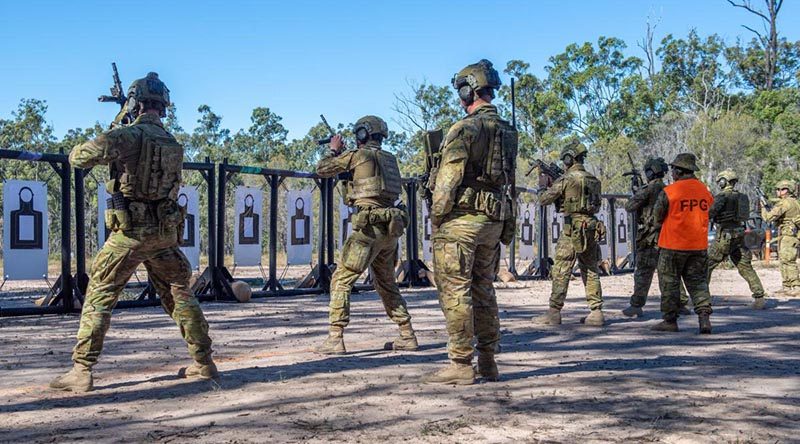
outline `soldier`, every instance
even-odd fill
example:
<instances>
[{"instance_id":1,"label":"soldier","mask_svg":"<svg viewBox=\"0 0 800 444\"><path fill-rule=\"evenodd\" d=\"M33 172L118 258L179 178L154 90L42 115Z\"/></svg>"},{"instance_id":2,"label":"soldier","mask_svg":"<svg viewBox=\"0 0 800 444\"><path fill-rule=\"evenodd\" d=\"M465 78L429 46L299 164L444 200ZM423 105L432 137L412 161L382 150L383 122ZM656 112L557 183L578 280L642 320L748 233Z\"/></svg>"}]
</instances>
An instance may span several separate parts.
<instances>
[{"instance_id":1,"label":"soldier","mask_svg":"<svg viewBox=\"0 0 800 444\"><path fill-rule=\"evenodd\" d=\"M634 276L634 289L630 301L630 306L622 311L623 315L630 317L643 317L643 310L658 262L659 252L658 246L659 226L655 221L653 215L653 209L656 199L665 186L663 178L668 170L668 166L662 157L647 159L644 168L644 172L648 182L629 199L625 206L626 211L636 213L637 232L636 245L636 262ZM688 302L688 297L682 284L680 290L681 314L691 314L685 306Z\"/></svg>"},{"instance_id":2,"label":"soldier","mask_svg":"<svg viewBox=\"0 0 800 444\"><path fill-rule=\"evenodd\" d=\"M75 147L69 155L72 166L88 168L98 165L110 165L112 177L107 186L113 201L104 215L112 233L94 260L82 312L76 345L73 352L74 369L50 382L50 388L75 391L87 391L93 388L92 367L96 364L103 347L103 341L110 324L111 312L130 277L140 264L144 263L150 279L158 292L163 308L176 322L194 361L189 367L181 370L181 376L206 379L218 379L218 371L212 359L212 342L208 335L208 325L202 311L189 286L191 274L190 264L178 246L183 231L182 226L185 216L176 201L180 185L184 150L172 135L165 130L161 121L169 104L169 90L152 71L145 78L134 81L128 91L126 110L136 120L130 125L113 129L88 142Z\"/></svg>"},{"instance_id":3,"label":"soldier","mask_svg":"<svg viewBox=\"0 0 800 444\"><path fill-rule=\"evenodd\" d=\"M601 182L584 168L584 164L587 153L586 146L574 139L561 152L561 159L567 169L564 175L557 179L547 190L540 194L539 201L542 205L556 204L558 211L564 213L564 230L556 245L556 255L551 273L552 287L548 313L532 319L534 323L546 325L561 325L561 314L574 266L577 260L585 287L586 297L591 313L580 321L587 325L600 327L604 325L602 289L599 278L600 249L597 242L605 235L605 225L595 217L601 206Z\"/></svg>"},{"instance_id":4,"label":"soldier","mask_svg":"<svg viewBox=\"0 0 800 444\"><path fill-rule=\"evenodd\" d=\"M352 172L353 180L345 182L344 200L347 204L356 208L351 220L353 232L347 239L341 251L340 261L332 277L329 310L329 336L315 351L324 354L344 354L346 350L343 338L343 331L350 321L350 296L353 286L363 272L369 267L375 288L382 300L387 314L399 327L400 333L398 338L386 344L386 349L405 350L417 350L418 343L405 302L400 293L394 277L394 267L397 260L397 243L409 221L405 206L395 204L402 190L401 176L395 156L381 149L382 141L388 137L388 127L385 121L375 116L364 116L355 123L354 131L357 141L357 148L340 153L344 145L340 135L333 136L330 143L331 151L321 159L317 166L317 174L323 177L332 177L341 173Z\"/></svg>"},{"instance_id":5,"label":"soldier","mask_svg":"<svg viewBox=\"0 0 800 444\"><path fill-rule=\"evenodd\" d=\"M449 337L448 350L450 365L425 377L427 383L473 384L476 377L471 363L474 355L473 340L477 342L479 374L487 381L498 381L499 374L495 360L500 338L498 308L493 284L499 266L501 242L509 244L515 233L514 195L517 146L517 132L508 122L502 119L492 101L501 83L497 72L488 60L483 59L462 69L453 77L452 85L458 92L461 106L468 115L450 128L441 146L441 162L437 173L433 174L429 183L432 193L431 221L435 231L433 235L433 259L440 304L445 317Z\"/></svg>"},{"instance_id":6,"label":"soldier","mask_svg":"<svg viewBox=\"0 0 800 444\"><path fill-rule=\"evenodd\" d=\"M774 294L785 296L800 296L800 277L797 264L798 232L798 224L800 224L800 204L794 195L795 183L789 180L781 180L775 185L776 194L779 200L771 210L762 207L761 211L763 219L779 227L779 238L778 251L782 281L782 288Z\"/></svg>"},{"instance_id":7,"label":"soldier","mask_svg":"<svg viewBox=\"0 0 800 444\"><path fill-rule=\"evenodd\" d=\"M696 157L690 153L682 153L677 155L671 166L674 183L664 188L657 198L654 208L654 217L660 228L658 245L660 249L658 266L659 284L662 295L661 306L664 320L651 329L655 331L678 332L677 320L680 314L679 287L682 280L690 296L699 319L699 330L701 334L711 334L710 316L712 309L707 277L708 261L707 249L708 241L709 209L715 200L706 186L693 175L699 169L696 164Z\"/></svg>"},{"instance_id":8,"label":"soldier","mask_svg":"<svg viewBox=\"0 0 800 444\"><path fill-rule=\"evenodd\" d=\"M709 211L709 219L716 224L716 236L709 249L708 278L709 283L714 269L723 261L729 257L742 277L747 281L754 300L751 306L754 309L765 309L765 293L760 280L752 265L752 253L744 244L745 224L749 217L750 207L747 195L734 189L739 180L736 173L730 170L725 170L718 174L716 181L722 191L714 196L714 202Z\"/></svg>"}]
</instances>

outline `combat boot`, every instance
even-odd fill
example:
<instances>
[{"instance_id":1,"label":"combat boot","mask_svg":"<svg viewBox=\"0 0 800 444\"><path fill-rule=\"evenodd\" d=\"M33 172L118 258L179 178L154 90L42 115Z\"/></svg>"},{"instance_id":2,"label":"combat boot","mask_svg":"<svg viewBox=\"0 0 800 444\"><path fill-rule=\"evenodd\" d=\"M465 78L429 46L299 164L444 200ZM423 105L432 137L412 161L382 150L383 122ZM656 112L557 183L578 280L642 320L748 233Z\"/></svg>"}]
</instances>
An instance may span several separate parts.
<instances>
[{"instance_id":1,"label":"combat boot","mask_svg":"<svg viewBox=\"0 0 800 444\"><path fill-rule=\"evenodd\" d=\"M216 365L210 358L207 363L193 362L190 366L180 370L179 372L179 376L189 379L198 379L219 381L219 374Z\"/></svg>"},{"instance_id":2,"label":"combat boot","mask_svg":"<svg viewBox=\"0 0 800 444\"><path fill-rule=\"evenodd\" d=\"M758 310L764 310L766 307L766 298L764 297L758 297L760 298L755 298L751 305L750 306L751 309Z\"/></svg>"},{"instance_id":3,"label":"combat boot","mask_svg":"<svg viewBox=\"0 0 800 444\"><path fill-rule=\"evenodd\" d=\"M494 358L494 354L488 353L480 353L478 357L477 370L480 375L484 380L494 382L499 380L499 372Z\"/></svg>"},{"instance_id":4,"label":"combat boot","mask_svg":"<svg viewBox=\"0 0 800 444\"><path fill-rule=\"evenodd\" d=\"M329 335L323 343L315 349L316 352L321 354L340 355L346 353L345 345L343 341L343 327L331 326L329 331Z\"/></svg>"},{"instance_id":5,"label":"combat boot","mask_svg":"<svg viewBox=\"0 0 800 444\"><path fill-rule=\"evenodd\" d=\"M75 363L72 369L65 374L54 379L49 383L49 387L53 389L76 392L87 392L93 390L93 376L90 368L81 364Z\"/></svg>"},{"instance_id":6,"label":"combat boot","mask_svg":"<svg viewBox=\"0 0 800 444\"><path fill-rule=\"evenodd\" d=\"M387 350L413 351L418 349L418 342L414 331L410 321L399 325L399 337L392 342L388 342L384 345L384 349Z\"/></svg>"},{"instance_id":7,"label":"combat boot","mask_svg":"<svg viewBox=\"0 0 800 444\"><path fill-rule=\"evenodd\" d=\"M629 307L623 310L622 309L622 314L625 316L630 318L633 317L639 318L644 316L643 310L641 307L629 306Z\"/></svg>"},{"instance_id":8,"label":"combat boot","mask_svg":"<svg viewBox=\"0 0 800 444\"><path fill-rule=\"evenodd\" d=\"M532 318L533 324L544 325L561 325L561 317L560 310L553 308L549 308L547 313L543 315L536 317Z\"/></svg>"},{"instance_id":9,"label":"combat boot","mask_svg":"<svg viewBox=\"0 0 800 444\"><path fill-rule=\"evenodd\" d=\"M475 381L475 373L472 364L451 362L448 366L428 375L424 377L424 382L431 384L443 384L466 385L472 385Z\"/></svg>"},{"instance_id":10,"label":"combat boot","mask_svg":"<svg viewBox=\"0 0 800 444\"><path fill-rule=\"evenodd\" d=\"M604 317L603 313L601 309L595 309L591 311L589 315L581 319L581 323L588 326L601 327L604 325Z\"/></svg>"},{"instance_id":11,"label":"combat boot","mask_svg":"<svg viewBox=\"0 0 800 444\"><path fill-rule=\"evenodd\" d=\"M678 327L677 320L673 320L671 321L667 320L663 320L663 321L651 327L651 331L668 332L677 332L679 331Z\"/></svg>"},{"instance_id":12,"label":"combat boot","mask_svg":"<svg viewBox=\"0 0 800 444\"><path fill-rule=\"evenodd\" d=\"M698 315L699 323L699 334L711 334L712 330L710 319L710 314L706 313L701 313Z\"/></svg>"}]
</instances>

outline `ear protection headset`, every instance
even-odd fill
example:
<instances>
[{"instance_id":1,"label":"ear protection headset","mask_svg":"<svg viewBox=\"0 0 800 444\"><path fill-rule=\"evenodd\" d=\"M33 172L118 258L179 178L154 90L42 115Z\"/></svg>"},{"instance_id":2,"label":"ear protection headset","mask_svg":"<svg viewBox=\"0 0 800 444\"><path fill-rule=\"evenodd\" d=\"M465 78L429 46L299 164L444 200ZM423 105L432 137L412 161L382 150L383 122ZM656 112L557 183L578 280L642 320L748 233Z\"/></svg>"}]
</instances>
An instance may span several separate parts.
<instances>
[{"instance_id":1,"label":"ear protection headset","mask_svg":"<svg viewBox=\"0 0 800 444\"><path fill-rule=\"evenodd\" d=\"M362 123L354 129L355 136L358 142L362 144L368 142L370 135L370 129L366 123Z\"/></svg>"},{"instance_id":2,"label":"ear protection headset","mask_svg":"<svg viewBox=\"0 0 800 444\"><path fill-rule=\"evenodd\" d=\"M722 177L717 180L717 184L718 184L720 188L726 188L729 182L727 178Z\"/></svg>"},{"instance_id":3,"label":"ear protection headset","mask_svg":"<svg viewBox=\"0 0 800 444\"><path fill-rule=\"evenodd\" d=\"M468 80L465 80L465 83L458 87L458 94L460 99L467 105L471 105L474 101L475 92L471 85L470 85Z\"/></svg>"}]
</instances>

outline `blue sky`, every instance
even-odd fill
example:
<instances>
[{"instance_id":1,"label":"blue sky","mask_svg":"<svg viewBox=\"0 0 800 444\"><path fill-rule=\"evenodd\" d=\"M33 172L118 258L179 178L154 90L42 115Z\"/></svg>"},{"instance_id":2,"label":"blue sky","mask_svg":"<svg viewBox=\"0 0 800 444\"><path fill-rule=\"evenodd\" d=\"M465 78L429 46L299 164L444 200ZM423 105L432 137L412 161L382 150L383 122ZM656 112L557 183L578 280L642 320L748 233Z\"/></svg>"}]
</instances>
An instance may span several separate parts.
<instances>
[{"instance_id":1,"label":"blue sky","mask_svg":"<svg viewBox=\"0 0 800 444\"><path fill-rule=\"evenodd\" d=\"M648 17L659 22L656 33L657 40L669 32L681 37L694 27L703 35L717 32L728 41L751 36L739 24L759 25L750 15L722 0L677 0L405 1L351 0L331 1L93 1L0 1L0 118L8 118L22 97L48 100L48 118L59 136L70 128L91 126L95 121L108 122L116 113L115 105L97 103L96 96L106 93L111 81L110 62L117 61L124 86L155 69L170 88L182 126L188 131L195 127L198 105L206 104L223 117L223 125L235 131L248 125L252 108L265 105L281 116L292 137L302 137L323 112L331 123L352 122L365 113L385 116L393 127L391 107L395 93L406 91L408 79L446 84L456 70L485 56L501 69L509 59L521 59L530 63L535 72L541 72L549 57L573 42L595 41L600 35L624 38L631 54L642 55L634 43L644 35ZM781 13L779 30L792 41L800 38L800 10L799 2L787 1Z\"/></svg>"}]
</instances>

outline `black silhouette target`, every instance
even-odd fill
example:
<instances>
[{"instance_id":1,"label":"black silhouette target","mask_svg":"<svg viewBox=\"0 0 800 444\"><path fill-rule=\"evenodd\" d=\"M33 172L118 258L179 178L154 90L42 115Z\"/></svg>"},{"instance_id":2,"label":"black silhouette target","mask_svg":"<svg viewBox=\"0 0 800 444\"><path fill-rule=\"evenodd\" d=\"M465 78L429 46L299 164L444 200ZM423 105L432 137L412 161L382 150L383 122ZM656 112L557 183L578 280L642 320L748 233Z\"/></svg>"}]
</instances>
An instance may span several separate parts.
<instances>
[{"instance_id":1,"label":"black silhouette target","mask_svg":"<svg viewBox=\"0 0 800 444\"><path fill-rule=\"evenodd\" d=\"M10 248L28 250L43 248L43 213L34 209L34 194L31 188L26 186L21 188L19 194L19 209L11 211L10 220Z\"/></svg>"},{"instance_id":2,"label":"black silhouette target","mask_svg":"<svg viewBox=\"0 0 800 444\"><path fill-rule=\"evenodd\" d=\"M533 246L533 224L531 220L531 214L528 208L524 213L523 221L521 225L521 240L523 245L529 246Z\"/></svg>"},{"instance_id":3,"label":"black silhouette target","mask_svg":"<svg viewBox=\"0 0 800 444\"><path fill-rule=\"evenodd\" d=\"M239 235L239 244L246 245L255 245L259 243L260 229L260 215L254 212L254 199L252 194L247 194L244 199L244 210L239 216L239 225L238 229Z\"/></svg>"},{"instance_id":4,"label":"black silhouette target","mask_svg":"<svg viewBox=\"0 0 800 444\"><path fill-rule=\"evenodd\" d=\"M310 245L310 216L305 214L305 202L302 197L298 197L295 202L295 213L291 218L291 245Z\"/></svg>"}]
</instances>

